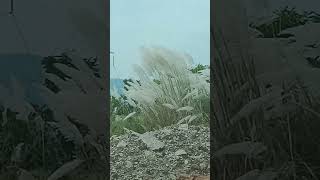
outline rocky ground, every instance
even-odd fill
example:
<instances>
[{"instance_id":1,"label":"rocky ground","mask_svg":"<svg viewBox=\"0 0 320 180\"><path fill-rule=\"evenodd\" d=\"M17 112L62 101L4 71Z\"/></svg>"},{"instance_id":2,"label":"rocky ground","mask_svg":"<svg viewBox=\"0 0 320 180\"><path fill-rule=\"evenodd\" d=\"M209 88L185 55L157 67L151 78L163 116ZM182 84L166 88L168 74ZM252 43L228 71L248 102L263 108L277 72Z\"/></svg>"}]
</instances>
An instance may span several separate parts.
<instances>
[{"instance_id":1,"label":"rocky ground","mask_svg":"<svg viewBox=\"0 0 320 180\"><path fill-rule=\"evenodd\" d=\"M185 123L180 125L176 125L159 130L142 134L127 130L127 134L120 136L111 136L111 179L114 180L132 180L175 180L180 177L188 175L199 176L208 176L210 171L209 170L210 147L209 138L209 128L200 126L189 126Z\"/></svg>"}]
</instances>

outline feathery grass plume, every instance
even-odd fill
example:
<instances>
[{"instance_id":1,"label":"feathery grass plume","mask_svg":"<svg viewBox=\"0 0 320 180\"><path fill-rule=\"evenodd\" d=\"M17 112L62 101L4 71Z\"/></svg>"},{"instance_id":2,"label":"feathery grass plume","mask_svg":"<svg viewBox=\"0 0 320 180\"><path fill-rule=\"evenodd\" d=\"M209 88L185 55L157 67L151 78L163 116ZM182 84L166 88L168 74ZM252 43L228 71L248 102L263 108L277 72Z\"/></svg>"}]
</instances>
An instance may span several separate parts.
<instances>
[{"instance_id":1,"label":"feathery grass plume","mask_svg":"<svg viewBox=\"0 0 320 180\"><path fill-rule=\"evenodd\" d=\"M57 180L61 178L66 175L79 166L85 161L83 160L76 159L74 160L73 160L64 164L64 165L59 168L48 177L48 180Z\"/></svg>"},{"instance_id":2,"label":"feathery grass plume","mask_svg":"<svg viewBox=\"0 0 320 180\"><path fill-rule=\"evenodd\" d=\"M149 48L142 48L142 59L143 61L141 66L135 65L135 71L139 78L139 82L127 82L131 85L125 87L129 90L124 93L132 103L134 101L136 106L141 110L142 115L145 119L143 125L149 129L149 130L174 124L185 117L197 114L206 114L207 116L203 116L198 123L201 122L207 122L207 119L209 112L208 105L209 107L209 82L205 81L209 78L204 74L209 72L199 73L194 73L190 70L192 59L190 56L160 47L153 47Z\"/></svg>"},{"instance_id":3,"label":"feathery grass plume","mask_svg":"<svg viewBox=\"0 0 320 180\"><path fill-rule=\"evenodd\" d=\"M44 71L46 78L52 80L56 86L61 87L61 91L57 93L52 93L45 89L42 96L50 106L50 108L56 108L58 112L63 112L68 116L75 118L80 122L88 126L92 130L101 135L105 135L107 130L106 125L106 120L107 110L105 105L108 97L104 88L105 83L103 79L96 76L94 71L90 67L83 58L74 51L64 53L60 56L52 56L48 57L46 62ZM70 78L63 79L56 74L58 73L52 73L48 67L53 67L50 69L55 69L69 77Z\"/></svg>"},{"instance_id":4,"label":"feathery grass plume","mask_svg":"<svg viewBox=\"0 0 320 180\"><path fill-rule=\"evenodd\" d=\"M124 121L130 118L136 114L136 112L133 112L131 113L124 118L123 121Z\"/></svg>"}]
</instances>

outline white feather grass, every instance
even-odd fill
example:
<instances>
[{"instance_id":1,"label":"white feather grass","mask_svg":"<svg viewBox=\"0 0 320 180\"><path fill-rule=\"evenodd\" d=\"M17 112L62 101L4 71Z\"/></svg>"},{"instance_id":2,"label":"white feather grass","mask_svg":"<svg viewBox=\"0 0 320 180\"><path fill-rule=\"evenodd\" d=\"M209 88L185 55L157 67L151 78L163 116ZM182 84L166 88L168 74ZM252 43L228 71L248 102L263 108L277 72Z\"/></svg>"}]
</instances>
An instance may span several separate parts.
<instances>
[{"instance_id":1,"label":"white feather grass","mask_svg":"<svg viewBox=\"0 0 320 180\"><path fill-rule=\"evenodd\" d=\"M191 122L196 119L198 114L206 113L208 115L209 112L204 110L203 105L209 106L209 99L210 87L208 82L209 78L209 71L205 70L198 74L193 73L189 70L192 64L192 59L189 55L182 54L166 49L158 47L151 48L142 48L142 52L143 62L141 66L136 65L134 69L139 78L140 82L133 81L128 84L131 86L126 86L129 90L124 92L128 99L128 103L136 105L141 110L145 118L145 125L151 129L154 127L164 127L179 122L179 120L187 120L191 119ZM155 83L156 79L159 83ZM137 103L135 104L133 100Z\"/></svg>"}]
</instances>

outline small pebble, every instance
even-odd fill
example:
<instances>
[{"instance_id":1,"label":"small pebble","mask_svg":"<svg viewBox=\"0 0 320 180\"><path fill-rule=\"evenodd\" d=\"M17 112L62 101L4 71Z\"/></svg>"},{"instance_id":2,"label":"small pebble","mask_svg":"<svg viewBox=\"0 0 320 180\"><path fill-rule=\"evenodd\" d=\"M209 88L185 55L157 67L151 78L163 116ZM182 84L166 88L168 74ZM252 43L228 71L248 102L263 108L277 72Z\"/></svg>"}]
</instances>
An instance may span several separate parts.
<instances>
[{"instance_id":1,"label":"small pebble","mask_svg":"<svg viewBox=\"0 0 320 180\"><path fill-rule=\"evenodd\" d=\"M126 168L131 168L133 166L131 162L130 161L126 161Z\"/></svg>"}]
</instances>

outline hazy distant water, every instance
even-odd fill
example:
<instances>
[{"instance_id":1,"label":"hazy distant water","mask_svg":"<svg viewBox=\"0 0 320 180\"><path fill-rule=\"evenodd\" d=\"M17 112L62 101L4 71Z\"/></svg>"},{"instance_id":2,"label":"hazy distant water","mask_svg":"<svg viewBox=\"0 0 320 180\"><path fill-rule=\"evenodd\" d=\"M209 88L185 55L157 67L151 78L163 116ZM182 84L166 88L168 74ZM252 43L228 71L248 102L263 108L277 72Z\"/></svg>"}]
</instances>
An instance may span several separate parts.
<instances>
[{"instance_id":1,"label":"hazy distant water","mask_svg":"<svg viewBox=\"0 0 320 180\"><path fill-rule=\"evenodd\" d=\"M33 102L42 102L39 93L36 89L31 86L32 83L42 83L41 64L42 56L23 54L0 54L0 85L7 87L11 87L11 81L10 77L13 76L18 80L25 89L26 93L27 99Z\"/></svg>"},{"instance_id":2,"label":"hazy distant water","mask_svg":"<svg viewBox=\"0 0 320 180\"><path fill-rule=\"evenodd\" d=\"M122 95L124 90L124 86L123 79L119 79L111 78L110 81L110 89L112 90L113 88L117 90L118 94Z\"/></svg>"}]
</instances>

